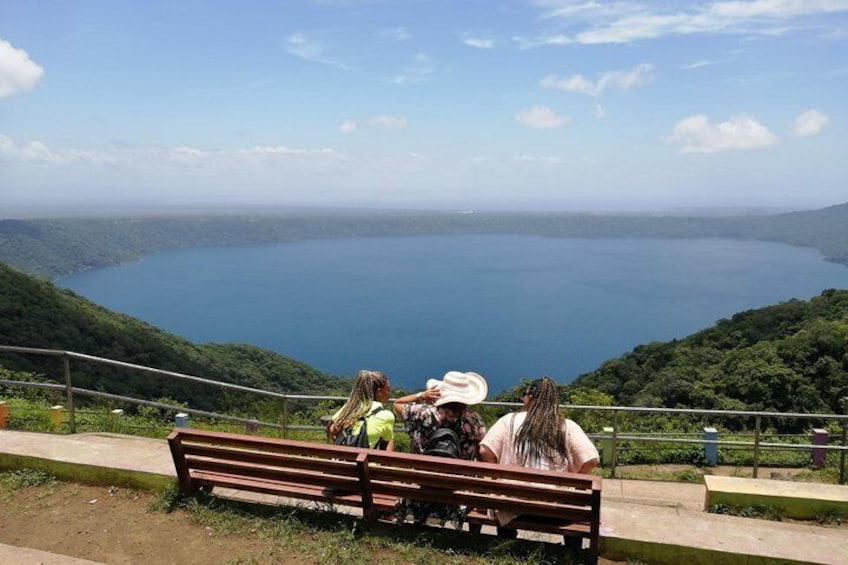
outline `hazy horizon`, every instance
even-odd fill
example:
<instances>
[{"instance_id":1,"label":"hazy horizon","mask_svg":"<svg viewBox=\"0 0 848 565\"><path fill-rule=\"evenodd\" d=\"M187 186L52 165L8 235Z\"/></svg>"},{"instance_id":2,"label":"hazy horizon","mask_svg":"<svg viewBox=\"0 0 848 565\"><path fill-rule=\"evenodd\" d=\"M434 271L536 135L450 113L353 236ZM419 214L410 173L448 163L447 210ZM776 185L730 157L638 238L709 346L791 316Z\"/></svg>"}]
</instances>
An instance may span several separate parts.
<instances>
[{"instance_id":1,"label":"hazy horizon","mask_svg":"<svg viewBox=\"0 0 848 565\"><path fill-rule=\"evenodd\" d=\"M819 1L586 2L582 0L507 0L496 3L466 1L442 3L389 0L308 0L209 3L201 0L132 2L93 0L85 2L3 2L0 8L0 215L42 210L167 210L260 207L363 209L524 210L627 213L703 209L817 209L845 202L848 183L848 96L848 0Z\"/></svg>"},{"instance_id":2,"label":"hazy horizon","mask_svg":"<svg viewBox=\"0 0 848 565\"><path fill-rule=\"evenodd\" d=\"M754 216L816 210L821 208L750 206L711 206L632 210L563 209L522 207L514 206L502 208L406 207L353 206L349 207L308 205L290 206L275 204L243 204L236 206L228 204L157 205L153 204L119 205L53 205L36 204L32 205L6 206L0 213L0 219L18 219L22 220L52 218L187 216L200 215L220 216L231 215L289 215L293 214L312 215L401 214L425 214L429 213L462 214L480 213L501 214L547 214L551 213L619 216L684 215L704 217Z\"/></svg>"}]
</instances>

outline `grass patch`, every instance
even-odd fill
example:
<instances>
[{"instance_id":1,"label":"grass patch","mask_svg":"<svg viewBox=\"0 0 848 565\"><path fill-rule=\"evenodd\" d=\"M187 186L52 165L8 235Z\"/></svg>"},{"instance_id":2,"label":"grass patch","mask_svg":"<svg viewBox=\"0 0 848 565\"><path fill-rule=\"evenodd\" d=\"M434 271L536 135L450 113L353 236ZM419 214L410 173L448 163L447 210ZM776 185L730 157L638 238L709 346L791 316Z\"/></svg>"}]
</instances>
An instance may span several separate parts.
<instances>
[{"instance_id":1,"label":"grass patch","mask_svg":"<svg viewBox=\"0 0 848 565\"><path fill-rule=\"evenodd\" d=\"M816 515L815 520L819 525L828 525L837 526L848 522L848 512L840 509L829 509L821 512Z\"/></svg>"},{"instance_id":2,"label":"grass patch","mask_svg":"<svg viewBox=\"0 0 848 565\"><path fill-rule=\"evenodd\" d=\"M46 472L37 470L24 468L22 469L0 473L0 483L5 491L10 492L20 490L26 488L56 484L56 478Z\"/></svg>"},{"instance_id":3,"label":"grass patch","mask_svg":"<svg viewBox=\"0 0 848 565\"><path fill-rule=\"evenodd\" d=\"M775 521L782 521L787 514L783 508L767 505L750 505L738 506L719 503L713 505L708 508L708 512L749 518L754 518Z\"/></svg>"},{"instance_id":4,"label":"grass patch","mask_svg":"<svg viewBox=\"0 0 848 565\"><path fill-rule=\"evenodd\" d=\"M649 480L676 482L681 482L699 484L704 482L705 471L701 468L673 469L669 469L658 466L628 468L627 466L616 467L616 479ZM601 476L605 478L611 478L611 472L607 467L600 471Z\"/></svg>"},{"instance_id":5,"label":"grass patch","mask_svg":"<svg viewBox=\"0 0 848 565\"><path fill-rule=\"evenodd\" d=\"M170 513L177 509L183 503L183 496L179 493L178 489L175 485L171 485L160 493L156 499L149 505L149 510L167 513Z\"/></svg>"},{"instance_id":6,"label":"grass patch","mask_svg":"<svg viewBox=\"0 0 848 565\"><path fill-rule=\"evenodd\" d=\"M344 565L362 565L377 562L405 562L412 563L433 562L463 565L488 563L496 565L516 565L524 563L575 565L585 563L589 556L560 545L522 540L504 540L488 535L480 535L427 526L380 524L368 529L360 518L306 507L281 507L235 501L201 493L181 499L165 491L156 506L165 510L178 506L188 514L192 521L218 535L252 536L257 539L272 540L277 548L284 551L315 556L319 561Z\"/></svg>"}]
</instances>

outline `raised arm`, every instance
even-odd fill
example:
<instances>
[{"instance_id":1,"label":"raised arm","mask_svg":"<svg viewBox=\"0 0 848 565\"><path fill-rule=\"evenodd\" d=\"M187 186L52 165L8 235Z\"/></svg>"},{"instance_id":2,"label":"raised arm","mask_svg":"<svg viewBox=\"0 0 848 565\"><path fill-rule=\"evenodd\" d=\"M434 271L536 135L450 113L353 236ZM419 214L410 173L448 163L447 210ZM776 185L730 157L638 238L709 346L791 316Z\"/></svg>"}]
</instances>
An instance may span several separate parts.
<instances>
[{"instance_id":1,"label":"raised arm","mask_svg":"<svg viewBox=\"0 0 848 565\"><path fill-rule=\"evenodd\" d=\"M434 388L400 397L393 402L393 409L395 413L399 418L403 419L403 410L405 405L411 402L416 402L428 404L431 404L439 398L441 393L438 389Z\"/></svg>"}]
</instances>

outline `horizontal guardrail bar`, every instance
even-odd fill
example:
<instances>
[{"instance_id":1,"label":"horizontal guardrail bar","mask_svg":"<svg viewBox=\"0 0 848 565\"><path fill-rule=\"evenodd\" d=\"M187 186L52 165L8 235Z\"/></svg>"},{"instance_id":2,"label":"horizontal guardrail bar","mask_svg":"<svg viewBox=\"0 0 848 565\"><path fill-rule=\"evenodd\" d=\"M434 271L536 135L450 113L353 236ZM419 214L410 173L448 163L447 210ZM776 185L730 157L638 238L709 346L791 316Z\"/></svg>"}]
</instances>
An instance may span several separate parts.
<instances>
[{"instance_id":1,"label":"horizontal guardrail bar","mask_svg":"<svg viewBox=\"0 0 848 565\"><path fill-rule=\"evenodd\" d=\"M616 438L620 441L628 440L643 443L669 443L676 444L713 445L744 448L751 448L754 443L741 441L725 440L691 439L679 438L651 437L643 436L619 435ZM759 442L759 447L771 448L777 450L792 450L796 449L801 450L817 449L835 451L848 451L848 447L843 446L804 444L778 443L771 442ZM593 439L608 440L612 439L612 435L586 434ZM624 449L621 445L618 449Z\"/></svg>"},{"instance_id":2,"label":"horizontal guardrail bar","mask_svg":"<svg viewBox=\"0 0 848 565\"><path fill-rule=\"evenodd\" d=\"M827 419L848 421L848 415L813 413L793 413L742 411L732 411L705 409L688 409L666 408L640 407L610 406L571 405L566 404L562 407L571 409L584 410L613 411L641 413L680 414L729 416L764 417L804 419Z\"/></svg>"}]
</instances>

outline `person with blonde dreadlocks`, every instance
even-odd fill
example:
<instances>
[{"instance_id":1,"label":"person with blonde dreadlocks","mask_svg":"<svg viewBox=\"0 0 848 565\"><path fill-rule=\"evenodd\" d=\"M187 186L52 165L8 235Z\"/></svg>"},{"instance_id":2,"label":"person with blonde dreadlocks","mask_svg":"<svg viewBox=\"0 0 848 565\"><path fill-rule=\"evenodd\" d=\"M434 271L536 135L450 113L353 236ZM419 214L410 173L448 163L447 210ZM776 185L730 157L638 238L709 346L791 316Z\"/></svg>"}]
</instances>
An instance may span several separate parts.
<instances>
[{"instance_id":1,"label":"person with blonde dreadlocks","mask_svg":"<svg viewBox=\"0 0 848 565\"><path fill-rule=\"evenodd\" d=\"M395 416L392 411L383 406L389 401L390 386L388 376L381 372L368 370L360 370L356 378L353 387L348 399L341 409L334 414L327 425L328 438L331 442L335 442L337 437L343 430L350 429L352 434L357 435L363 423L361 419L365 419L369 447L390 451L394 451L394 432Z\"/></svg>"},{"instance_id":2,"label":"person with blonde dreadlocks","mask_svg":"<svg viewBox=\"0 0 848 565\"><path fill-rule=\"evenodd\" d=\"M578 424L562 416L559 411L559 393L556 385L549 377L543 377L532 382L527 388L522 398L524 411L503 416L493 425L480 443L479 459L485 462L524 466L539 469L578 473L588 473L599 463L599 452ZM498 511L493 516L499 523L498 533L503 537L515 537L515 529L502 528L515 518L515 514Z\"/></svg>"}]
</instances>

